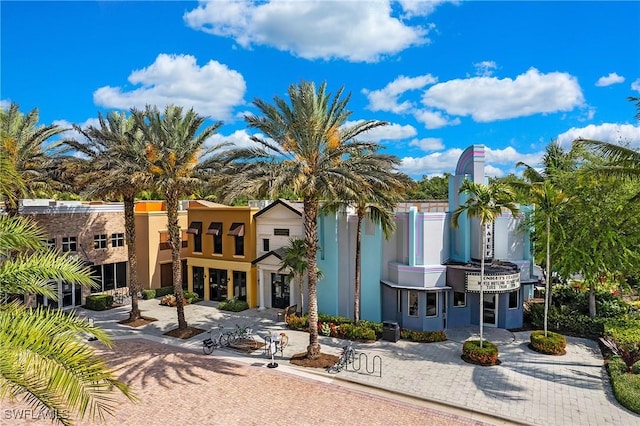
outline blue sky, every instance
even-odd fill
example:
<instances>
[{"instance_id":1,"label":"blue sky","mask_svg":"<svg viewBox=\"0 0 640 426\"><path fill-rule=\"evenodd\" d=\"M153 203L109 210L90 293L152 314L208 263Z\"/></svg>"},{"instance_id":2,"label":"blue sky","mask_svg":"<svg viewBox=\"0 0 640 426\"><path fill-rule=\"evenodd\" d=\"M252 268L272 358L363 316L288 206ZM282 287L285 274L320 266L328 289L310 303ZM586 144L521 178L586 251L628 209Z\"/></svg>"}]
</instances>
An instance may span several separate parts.
<instances>
[{"instance_id":1,"label":"blue sky","mask_svg":"<svg viewBox=\"0 0 640 426\"><path fill-rule=\"evenodd\" d=\"M303 81L326 82L332 94L342 87L351 94L352 120L376 119L391 123L365 136L402 159L402 170L416 178L453 171L460 152L472 143L488 146L486 173L497 177L513 172L516 161L537 165L546 145L555 138L567 149L576 137L625 142L640 148L640 128L634 105L626 97L640 95L640 2L554 1L461 1L272 1L255 2L45 1L0 1L0 101L5 108L11 101L19 104L23 112L39 107L41 123L95 125L98 112L172 103L194 108L201 114L225 122L211 142L230 141L245 147L253 130L246 127L242 116L257 112L251 103L257 97L271 102L274 96L286 97L288 85Z\"/></svg>"}]
</instances>

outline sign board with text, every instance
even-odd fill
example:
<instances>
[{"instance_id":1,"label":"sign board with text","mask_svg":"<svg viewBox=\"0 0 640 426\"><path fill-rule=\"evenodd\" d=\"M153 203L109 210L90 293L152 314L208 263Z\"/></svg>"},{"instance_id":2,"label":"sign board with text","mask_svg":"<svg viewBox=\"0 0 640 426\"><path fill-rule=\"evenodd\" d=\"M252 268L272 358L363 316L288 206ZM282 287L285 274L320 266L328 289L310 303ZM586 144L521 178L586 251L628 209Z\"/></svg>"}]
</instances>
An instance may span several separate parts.
<instances>
[{"instance_id":1,"label":"sign board with text","mask_svg":"<svg viewBox=\"0 0 640 426\"><path fill-rule=\"evenodd\" d=\"M520 286L520 273L518 273L499 275L485 275L482 290L488 293L505 293L517 290ZM466 291L475 293L480 292L480 275L476 273L467 273L465 278L466 284L465 282Z\"/></svg>"}]
</instances>

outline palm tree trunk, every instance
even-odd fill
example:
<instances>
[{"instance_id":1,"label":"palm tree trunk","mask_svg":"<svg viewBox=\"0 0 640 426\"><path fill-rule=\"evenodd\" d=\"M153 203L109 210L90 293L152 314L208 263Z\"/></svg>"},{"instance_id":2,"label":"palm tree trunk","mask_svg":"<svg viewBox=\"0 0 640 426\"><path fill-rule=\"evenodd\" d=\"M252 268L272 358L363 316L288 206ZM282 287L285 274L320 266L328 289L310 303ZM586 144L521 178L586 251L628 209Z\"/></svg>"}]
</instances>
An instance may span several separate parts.
<instances>
[{"instance_id":1,"label":"palm tree trunk","mask_svg":"<svg viewBox=\"0 0 640 426\"><path fill-rule=\"evenodd\" d=\"M483 291L485 264L486 237L486 225L483 223L481 227L483 238L482 236L483 243L481 253L481 264L480 287L480 316L479 320L480 328L480 347L483 348L483 324L484 308Z\"/></svg>"},{"instance_id":2,"label":"palm tree trunk","mask_svg":"<svg viewBox=\"0 0 640 426\"><path fill-rule=\"evenodd\" d=\"M178 223L178 214L179 206L178 191L167 190L166 195L169 239L172 252L172 266L174 294L176 298L176 302L178 325L178 329L182 330L187 328L187 324L184 311L182 283L181 264L180 252L181 250L181 230Z\"/></svg>"},{"instance_id":3,"label":"palm tree trunk","mask_svg":"<svg viewBox=\"0 0 640 426\"><path fill-rule=\"evenodd\" d=\"M132 321L141 318L141 314L138 303L138 294L140 287L137 277L137 258L135 250L136 239L134 210L135 204L134 194L127 194L124 198L125 225L126 239L129 267L129 291L131 298L131 309L128 321Z\"/></svg>"},{"instance_id":4,"label":"palm tree trunk","mask_svg":"<svg viewBox=\"0 0 640 426\"><path fill-rule=\"evenodd\" d=\"M546 246L546 256L547 274L547 278L545 281L545 293L544 316L544 331L545 337L547 337L548 327L548 314L550 299L550 281L551 277L550 260L550 217L547 217L546 226L547 237Z\"/></svg>"},{"instance_id":5,"label":"palm tree trunk","mask_svg":"<svg viewBox=\"0 0 640 426\"><path fill-rule=\"evenodd\" d=\"M318 341L318 317L317 294L317 274L315 273L317 269L317 250L318 246L317 227L318 200L313 197L304 197L304 210L305 242L309 274L308 275L308 305L309 343L307 350L307 357L311 359L315 359L319 356L321 348Z\"/></svg>"},{"instance_id":6,"label":"palm tree trunk","mask_svg":"<svg viewBox=\"0 0 640 426\"><path fill-rule=\"evenodd\" d=\"M299 306L300 312L302 313L304 312L304 308L303 281L303 275L297 275L297 279L296 280L298 284L299 296L300 305Z\"/></svg>"},{"instance_id":7,"label":"palm tree trunk","mask_svg":"<svg viewBox=\"0 0 640 426\"><path fill-rule=\"evenodd\" d=\"M360 318L360 304L361 282L361 228L364 215L364 211L358 208L357 215L356 242L355 265L355 274L354 297L354 322L358 325Z\"/></svg>"}]
</instances>

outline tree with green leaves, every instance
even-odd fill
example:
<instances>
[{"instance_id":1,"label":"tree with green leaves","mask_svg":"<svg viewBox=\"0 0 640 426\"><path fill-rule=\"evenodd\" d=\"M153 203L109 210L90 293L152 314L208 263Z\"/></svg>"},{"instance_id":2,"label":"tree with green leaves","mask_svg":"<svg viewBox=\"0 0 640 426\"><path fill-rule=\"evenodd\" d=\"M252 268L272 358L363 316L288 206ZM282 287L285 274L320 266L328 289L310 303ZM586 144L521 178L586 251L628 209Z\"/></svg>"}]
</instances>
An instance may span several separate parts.
<instances>
[{"instance_id":1,"label":"tree with green leaves","mask_svg":"<svg viewBox=\"0 0 640 426\"><path fill-rule=\"evenodd\" d=\"M448 200L448 180L450 173L446 173L442 176L431 176L433 177L424 176L407 192L406 197L412 200Z\"/></svg>"},{"instance_id":2,"label":"tree with green leaves","mask_svg":"<svg viewBox=\"0 0 640 426\"><path fill-rule=\"evenodd\" d=\"M568 205L570 200L562 191L554 186L549 179L541 182L536 182L532 184L529 192L530 196L530 202L535 206L534 214L536 217L540 216L544 221L546 252L546 264L547 272L545 282L544 328L545 338L549 332L547 327L551 288L550 284L551 278L551 241L552 237L551 228L552 224L557 223L563 211Z\"/></svg>"},{"instance_id":3,"label":"tree with green leaves","mask_svg":"<svg viewBox=\"0 0 640 426\"><path fill-rule=\"evenodd\" d=\"M34 193L38 190L49 190L54 187L56 182L52 179L55 166L54 157L59 154L60 143L48 141L53 137L67 130L57 125L39 125L39 109L34 109L26 115L20 112L18 104L12 103L8 109L2 108L0 112L0 151L5 162L9 162L12 168L17 174L18 179L3 188L2 198L5 204L5 210L9 216L17 216L19 207L19 200Z\"/></svg>"},{"instance_id":4,"label":"tree with green leaves","mask_svg":"<svg viewBox=\"0 0 640 426\"><path fill-rule=\"evenodd\" d=\"M317 87L311 82L290 85L288 92L289 100L275 96L273 105L257 98L253 103L263 115L249 115L244 117L249 126L263 133L250 137L259 147L235 150L232 154L233 160L232 181L226 184L226 197L231 200L241 195L276 197L289 189L303 200L306 258L309 270L317 271L318 231L317 219L320 202L341 199L357 199L357 194L367 190L369 183L366 177L377 165L380 146L374 143L360 142L356 137L370 130L388 124L377 120L368 120L348 123L351 112L346 109L351 95L344 96L342 87L334 96L327 92L326 82ZM316 359L320 353L318 337L317 275L308 273L309 344L307 348L307 358Z\"/></svg>"},{"instance_id":5,"label":"tree with green leaves","mask_svg":"<svg viewBox=\"0 0 640 426\"><path fill-rule=\"evenodd\" d=\"M467 198L464 204L460 205L453 213L452 218L452 224L456 229L459 223L459 219L462 214L466 214L467 218L477 218L480 223L483 242L481 253L480 298L480 347L483 347L483 292L485 269L485 251L487 234L486 229L488 225L494 222L504 209L508 211L514 216L519 213L519 209L515 202L515 193L510 187L499 183L495 183L488 185L474 182L466 179L459 188L459 194L465 194Z\"/></svg>"},{"instance_id":6,"label":"tree with green leaves","mask_svg":"<svg viewBox=\"0 0 640 426\"><path fill-rule=\"evenodd\" d=\"M131 307L129 322L140 318L141 314L138 304L138 294L141 288L137 275L136 240L134 209L136 194L150 185L151 175L144 165L145 144L142 138L142 131L136 127L135 120L123 112L110 112L106 118L99 114L99 126L90 126L83 128L74 124L74 129L83 136L84 140L65 140L66 144L84 155L84 158L78 159L84 170L78 175L85 194L90 197L111 198L122 198L124 210L125 231L129 268L129 292L131 296Z\"/></svg>"},{"instance_id":7,"label":"tree with green leaves","mask_svg":"<svg viewBox=\"0 0 640 426\"><path fill-rule=\"evenodd\" d=\"M198 167L205 167L213 174L219 159L215 153L225 145L221 144L207 148L205 144L223 123L219 122L203 127L208 117L201 116L192 109L186 111L181 107L169 104L162 113L155 107L147 106L145 110L132 109L132 114L138 128L142 131L145 147L143 169L151 174L152 188L163 194L167 207L168 229L169 239L172 255L173 283L177 306L178 329L183 330L188 327L184 313L181 264L180 252L181 248L181 231L178 221L178 214L181 198L200 182L198 174Z\"/></svg>"},{"instance_id":8,"label":"tree with green leaves","mask_svg":"<svg viewBox=\"0 0 640 426\"><path fill-rule=\"evenodd\" d=\"M57 415L57 420L63 424L70 424L74 414L83 418L88 414L91 418L103 420L106 414L111 414L115 408L112 394L117 390L133 400L134 396L127 385L117 380L115 375L101 359L97 357L93 348L85 342L86 335L92 335L105 345L110 346L110 340L104 331L93 326L72 312L41 307L32 310L15 301L0 305L0 399L15 400L28 403L34 410L44 409ZM77 259L49 250L43 242L44 234L28 218L0 216L0 294L38 294L57 300L57 293L52 286L51 281L62 280L87 286L93 285L90 271Z\"/></svg>"},{"instance_id":9,"label":"tree with green leaves","mask_svg":"<svg viewBox=\"0 0 640 426\"><path fill-rule=\"evenodd\" d=\"M301 239L297 239L291 238L288 246L284 247L284 251L280 266L279 272L284 272L288 273L286 280L289 282L294 281L297 285L298 289L300 310L303 311L304 307L303 280L304 275L308 272L308 263L306 259L306 252L305 241ZM323 276L320 270L316 268L316 279L321 280Z\"/></svg>"}]
</instances>

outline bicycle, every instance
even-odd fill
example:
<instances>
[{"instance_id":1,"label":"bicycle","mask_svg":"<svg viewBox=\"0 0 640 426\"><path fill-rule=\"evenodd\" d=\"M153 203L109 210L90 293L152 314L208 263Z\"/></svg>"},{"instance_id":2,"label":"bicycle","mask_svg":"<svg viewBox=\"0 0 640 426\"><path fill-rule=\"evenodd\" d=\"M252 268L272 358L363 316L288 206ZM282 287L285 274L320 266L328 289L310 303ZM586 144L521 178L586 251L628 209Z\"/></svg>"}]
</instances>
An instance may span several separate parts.
<instances>
[{"instance_id":1,"label":"bicycle","mask_svg":"<svg viewBox=\"0 0 640 426\"><path fill-rule=\"evenodd\" d=\"M214 330L212 329L208 331L210 337L203 341L203 350L204 354L208 355L212 353L216 347L224 347L229 346L229 340L230 332L223 332L224 327L220 324L218 327L218 334L214 337Z\"/></svg>"},{"instance_id":2,"label":"bicycle","mask_svg":"<svg viewBox=\"0 0 640 426\"><path fill-rule=\"evenodd\" d=\"M347 369L348 365L354 363L355 359L355 351L352 345L352 341L346 346L344 346L341 354L337 362L332 366L327 369L327 372L332 373L338 373L343 369Z\"/></svg>"},{"instance_id":3,"label":"bicycle","mask_svg":"<svg viewBox=\"0 0 640 426\"><path fill-rule=\"evenodd\" d=\"M239 326L237 323L235 330L229 333L228 339L229 341L229 345L240 344L245 345L249 347L254 349L258 347L258 345L253 335L253 331L251 327L247 327Z\"/></svg>"}]
</instances>

